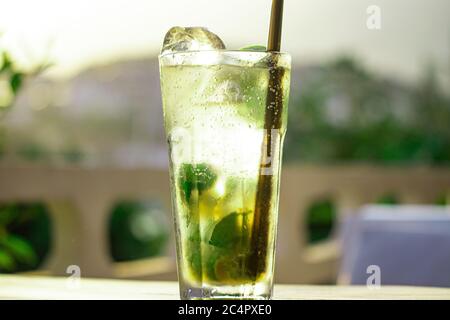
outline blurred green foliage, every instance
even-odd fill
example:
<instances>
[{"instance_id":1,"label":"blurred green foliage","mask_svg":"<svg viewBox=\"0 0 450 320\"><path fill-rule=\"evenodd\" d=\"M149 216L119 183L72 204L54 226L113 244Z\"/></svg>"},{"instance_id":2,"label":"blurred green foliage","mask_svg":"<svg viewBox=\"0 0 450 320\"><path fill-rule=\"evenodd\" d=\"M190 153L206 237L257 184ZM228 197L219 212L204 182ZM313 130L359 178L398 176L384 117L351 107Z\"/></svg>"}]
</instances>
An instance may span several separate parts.
<instances>
[{"instance_id":1,"label":"blurred green foliage","mask_svg":"<svg viewBox=\"0 0 450 320\"><path fill-rule=\"evenodd\" d=\"M23 203L19 204L0 204L0 273L6 273L33 270L39 267L44 260L50 249L51 239L51 222L45 206L40 203Z\"/></svg>"},{"instance_id":2,"label":"blurred green foliage","mask_svg":"<svg viewBox=\"0 0 450 320\"><path fill-rule=\"evenodd\" d=\"M51 248L51 221L46 207L41 203L13 203L9 204L0 204L0 273L9 273L34 270L44 262ZM164 220L166 216L156 202L142 201L126 201L120 203L113 209L110 224L110 237L111 255L115 261L126 261L151 257L163 254L167 244L169 235L168 223Z\"/></svg>"},{"instance_id":3,"label":"blurred green foliage","mask_svg":"<svg viewBox=\"0 0 450 320\"><path fill-rule=\"evenodd\" d=\"M76 164L81 162L84 159L85 155L79 147L75 145L67 145L62 151L62 156L64 160L68 163L72 164Z\"/></svg>"},{"instance_id":4,"label":"blurred green foliage","mask_svg":"<svg viewBox=\"0 0 450 320\"><path fill-rule=\"evenodd\" d=\"M308 232L308 243L313 244L326 239L330 237L332 231L335 224L336 216L336 209L333 200L329 198L320 199L312 203L307 210L306 215L306 225Z\"/></svg>"},{"instance_id":5,"label":"blurred green foliage","mask_svg":"<svg viewBox=\"0 0 450 320\"><path fill-rule=\"evenodd\" d=\"M47 61L43 61L39 63L32 69L26 72L20 69L16 64L12 55L8 51L0 49L0 120L6 115L13 105L21 89L22 89L27 78L35 76L41 73L52 65ZM1 122L0 123L0 159L5 152L6 131Z\"/></svg>"},{"instance_id":6,"label":"blurred green foliage","mask_svg":"<svg viewBox=\"0 0 450 320\"><path fill-rule=\"evenodd\" d=\"M400 202L395 194L389 193L387 193L383 195L376 200L375 203L380 204L391 205L395 205L400 204Z\"/></svg>"},{"instance_id":7,"label":"blurred green foliage","mask_svg":"<svg viewBox=\"0 0 450 320\"><path fill-rule=\"evenodd\" d=\"M0 49L0 121L2 116L12 105L17 94L21 88L23 83L24 74L17 69L14 65L11 56L6 52L2 52ZM6 142L6 131L0 123L0 160L5 152ZM2 256L0 252L0 262ZM6 85L3 84L6 82Z\"/></svg>"},{"instance_id":8,"label":"blurred green foliage","mask_svg":"<svg viewBox=\"0 0 450 320\"><path fill-rule=\"evenodd\" d=\"M124 201L117 204L113 210L110 222L110 249L112 257L116 261L126 261L146 258L159 255L163 253L166 247L169 235L168 225L165 220L165 215L158 204L152 201Z\"/></svg>"},{"instance_id":9,"label":"blurred green foliage","mask_svg":"<svg viewBox=\"0 0 450 320\"><path fill-rule=\"evenodd\" d=\"M14 94L15 94L19 91L21 87L23 82L24 74L21 72L14 66L13 61L11 57L7 52L3 52L2 55L1 63L2 65L0 69L0 75L5 75L8 79L10 87Z\"/></svg>"},{"instance_id":10,"label":"blurred green foliage","mask_svg":"<svg viewBox=\"0 0 450 320\"><path fill-rule=\"evenodd\" d=\"M48 151L44 147L39 144L32 141L28 141L28 142L21 146L17 152L19 156L20 156L24 159L31 161L31 162L36 161L47 159L50 155Z\"/></svg>"},{"instance_id":11,"label":"blurred green foliage","mask_svg":"<svg viewBox=\"0 0 450 320\"><path fill-rule=\"evenodd\" d=\"M448 194L442 194L436 199L434 204L436 205L443 206L449 206L450 204L450 198Z\"/></svg>"},{"instance_id":12,"label":"blurred green foliage","mask_svg":"<svg viewBox=\"0 0 450 320\"><path fill-rule=\"evenodd\" d=\"M450 97L444 94L439 88L434 68L429 68L417 86L404 86L384 79L368 71L355 58L343 57L314 71L314 76L306 77L301 82L300 94L292 94L289 115L289 121L285 147L285 160L290 161L317 162L367 162L385 164L417 164L442 165L450 163Z\"/></svg>"}]
</instances>

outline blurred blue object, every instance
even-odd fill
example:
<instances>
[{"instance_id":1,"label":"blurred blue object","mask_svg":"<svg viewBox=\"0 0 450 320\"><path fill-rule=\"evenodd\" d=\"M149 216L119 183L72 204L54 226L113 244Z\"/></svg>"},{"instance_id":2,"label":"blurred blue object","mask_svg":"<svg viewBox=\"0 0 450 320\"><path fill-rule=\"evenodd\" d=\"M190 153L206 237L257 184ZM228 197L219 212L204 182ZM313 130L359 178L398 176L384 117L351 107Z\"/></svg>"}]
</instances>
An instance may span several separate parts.
<instances>
[{"instance_id":1,"label":"blurred blue object","mask_svg":"<svg viewBox=\"0 0 450 320\"><path fill-rule=\"evenodd\" d=\"M342 226L341 235L343 255L339 278L339 283L365 285L372 273L371 269L380 267L380 285L404 285L450 287L450 207L407 205L369 205L361 208L357 214L346 218Z\"/></svg>"}]
</instances>

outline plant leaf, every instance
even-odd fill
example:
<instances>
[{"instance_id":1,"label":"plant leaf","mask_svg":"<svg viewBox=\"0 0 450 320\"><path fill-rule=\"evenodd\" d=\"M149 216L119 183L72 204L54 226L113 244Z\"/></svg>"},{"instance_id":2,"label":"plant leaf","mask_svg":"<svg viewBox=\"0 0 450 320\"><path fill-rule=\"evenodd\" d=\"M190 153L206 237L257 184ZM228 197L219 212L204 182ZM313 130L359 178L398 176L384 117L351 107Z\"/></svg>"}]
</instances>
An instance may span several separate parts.
<instances>
[{"instance_id":1,"label":"plant leaf","mask_svg":"<svg viewBox=\"0 0 450 320\"><path fill-rule=\"evenodd\" d=\"M240 51L250 51L263 52L267 51L266 47L262 45L248 45L250 46L246 46L240 49Z\"/></svg>"},{"instance_id":2,"label":"plant leaf","mask_svg":"<svg viewBox=\"0 0 450 320\"><path fill-rule=\"evenodd\" d=\"M179 182L184 195L185 200L189 203L192 191L197 189L200 193L210 188L215 182L217 178L217 175L211 166L202 162L201 164L182 164L180 169L179 178Z\"/></svg>"},{"instance_id":3,"label":"plant leaf","mask_svg":"<svg viewBox=\"0 0 450 320\"><path fill-rule=\"evenodd\" d=\"M13 92L15 95L19 91L22 85L23 81L23 74L18 72L16 72L12 74L10 80L10 85Z\"/></svg>"},{"instance_id":4,"label":"plant leaf","mask_svg":"<svg viewBox=\"0 0 450 320\"><path fill-rule=\"evenodd\" d=\"M15 264L14 260L9 253L1 249L0 250L0 272L1 270L6 271L10 271L14 270L15 266Z\"/></svg>"},{"instance_id":5,"label":"plant leaf","mask_svg":"<svg viewBox=\"0 0 450 320\"><path fill-rule=\"evenodd\" d=\"M4 51L2 56L3 60L2 67L0 68L0 72L7 71L11 69L12 65L11 59L7 53L5 52Z\"/></svg>"},{"instance_id":6,"label":"plant leaf","mask_svg":"<svg viewBox=\"0 0 450 320\"><path fill-rule=\"evenodd\" d=\"M241 213L233 212L221 219L215 226L210 239L209 244L217 247L229 249L235 247L239 243L242 238L242 231L239 224L239 219L244 215L249 213L247 212Z\"/></svg>"},{"instance_id":7,"label":"plant leaf","mask_svg":"<svg viewBox=\"0 0 450 320\"><path fill-rule=\"evenodd\" d=\"M0 227L4 227L5 228L7 227L16 220L17 220L16 208L15 204L4 204L0 205ZM0 239L2 235L0 231Z\"/></svg>"},{"instance_id":8,"label":"plant leaf","mask_svg":"<svg viewBox=\"0 0 450 320\"><path fill-rule=\"evenodd\" d=\"M34 266L37 262L37 256L34 250L30 244L25 240L18 236L14 235L8 235L0 241L0 242L13 258L19 262L26 264L29 266Z\"/></svg>"}]
</instances>

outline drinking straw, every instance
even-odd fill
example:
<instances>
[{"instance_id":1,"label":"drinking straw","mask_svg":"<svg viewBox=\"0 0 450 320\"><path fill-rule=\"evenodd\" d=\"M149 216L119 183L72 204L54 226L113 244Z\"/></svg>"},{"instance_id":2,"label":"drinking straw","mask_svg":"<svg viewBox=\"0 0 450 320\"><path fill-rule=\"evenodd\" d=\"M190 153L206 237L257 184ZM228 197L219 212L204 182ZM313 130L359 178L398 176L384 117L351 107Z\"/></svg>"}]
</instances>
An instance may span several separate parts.
<instances>
[{"instance_id":1,"label":"drinking straw","mask_svg":"<svg viewBox=\"0 0 450 320\"><path fill-rule=\"evenodd\" d=\"M273 0L271 12L270 24L269 29L269 33L267 51L272 52L279 52L281 47L282 24L283 12L283 6L284 0Z\"/></svg>"},{"instance_id":2,"label":"drinking straw","mask_svg":"<svg viewBox=\"0 0 450 320\"><path fill-rule=\"evenodd\" d=\"M255 202L254 219L252 228L251 245L252 251L249 257L248 264L248 270L251 276L255 281L259 274L268 271L266 269L267 263L266 259L268 242L271 210L277 203L272 203L273 198L274 186L273 174L278 174L278 172L270 172L267 175L267 166L273 166L275 160L273 156L277 153L279 147L279 140L277 136L273 137L281 127L283 100L283 94L282 81L284 74L284 68L277 66L278 60L278 55L274 54L270 55L269 70L269 78L265 112L264 129L264 133L261 156L260 169ZM276 53L280 51L281 45L283 5L283 0L273 0L272 5L269 32L267 51ZM277 221L273 218L272 223Z\"/></svg>"}]
</instances>

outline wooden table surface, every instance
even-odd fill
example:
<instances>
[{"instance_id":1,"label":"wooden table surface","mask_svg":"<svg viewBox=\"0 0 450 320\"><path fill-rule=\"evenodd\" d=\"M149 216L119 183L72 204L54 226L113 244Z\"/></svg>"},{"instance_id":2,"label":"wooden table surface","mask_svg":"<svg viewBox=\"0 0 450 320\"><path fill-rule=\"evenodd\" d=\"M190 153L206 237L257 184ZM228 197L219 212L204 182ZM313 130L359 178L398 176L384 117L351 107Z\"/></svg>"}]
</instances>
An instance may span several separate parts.
<instances>
[{"instance_id":1,"label":"wooden table surface","mask_svg":"<svg viewBox=\"0 0 450 320\"><path fill-rule=\"evenodd\" d=\"M81 279L78 285L67 278L28 276L18 276L0 275L0 299L131 299L168 300L179 299L178 284L174 282L135 281L123 280ZM399 286L384 286L370 289L364 286L333 286L289 285L275 285L274 299L323 299L327 300L346 299L443 299L450 300L450 288L411 287Z\"/></svg>"}]
</instances>

